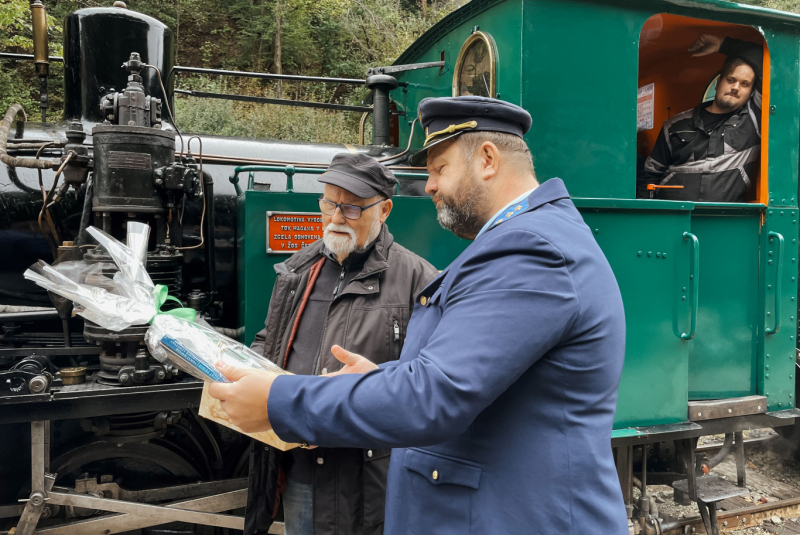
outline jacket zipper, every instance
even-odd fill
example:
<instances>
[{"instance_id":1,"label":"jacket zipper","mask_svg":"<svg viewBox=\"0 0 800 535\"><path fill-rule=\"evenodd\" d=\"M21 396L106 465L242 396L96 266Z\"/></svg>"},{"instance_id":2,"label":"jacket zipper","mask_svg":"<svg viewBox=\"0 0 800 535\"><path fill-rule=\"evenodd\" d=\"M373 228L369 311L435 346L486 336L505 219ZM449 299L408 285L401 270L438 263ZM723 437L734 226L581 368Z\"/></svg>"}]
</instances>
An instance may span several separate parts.
<instances>
[{"instance_id":1,"label":"jacket zipper","mask_svg":"<svg viewBox=\"0 0 800 535\"><path fill-rule=\"evenodd\" d=\"M400 334L400 327L399 322L395 319L393 322L393 326L395 354L395 359L399 358Z\"/></svg>"},{"instance_id":2,"label":"jacket zipper","mask_svg":"<svg viewBox=\"0 0 800 535\"><path fill-rule=\"evenodd\" d=\"M346 274L347 268L346 261L345 264L342 264L342 268L340 274L339 280L333 292L333 299L335 300L341 290L341 286L344 280Z\"/></svg>"}]
</instances>

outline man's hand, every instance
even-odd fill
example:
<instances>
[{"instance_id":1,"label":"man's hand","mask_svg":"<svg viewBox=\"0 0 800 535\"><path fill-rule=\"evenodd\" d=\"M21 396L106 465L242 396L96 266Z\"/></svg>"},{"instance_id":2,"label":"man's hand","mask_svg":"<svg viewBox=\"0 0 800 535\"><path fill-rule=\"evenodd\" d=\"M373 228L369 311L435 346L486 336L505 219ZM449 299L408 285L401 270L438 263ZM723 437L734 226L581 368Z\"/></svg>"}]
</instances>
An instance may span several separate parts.
<instances>
[{"instance_id":1,"label":"man's hand","mask_svg":"<svg viewBox=\"0 0 800 535\"><path fill-rule=\"evenodd\" d=\"M348 374L363 374L378 368L378 366L369 360L357 354L348 351L337 345L331 347L331 351L335 358L344 364L344 367L339 371L327 374L324 376L332 376Z\"/></svg>"},{"instance_id":2,"label":"man's hand","mask_svg":"<svg viewBox=\"0 0 800 535\"><path fill-rule=\"evenodd\" d=\"M718 52L723 41L723 39L715 35L707 34L703 34L689 47L688 52L692 53L693 57L698 57L716 53Z\"/></svg>"},{"instance_id":3,"label":"man's hand","mask_svg":"<svg viewBox=\"0 0 800 535\"><path fill-rule=\"evenodd\" d=\"M268 371L241 368L218 363L217 367L224 376L233 382L229 383L210 383L208 390L209 394L220 401L221 408L227 413L233 423L247 433L266 431L271 429L267 411L267 403L272 383L277 375Z\"/></svg>"}]
</instances>

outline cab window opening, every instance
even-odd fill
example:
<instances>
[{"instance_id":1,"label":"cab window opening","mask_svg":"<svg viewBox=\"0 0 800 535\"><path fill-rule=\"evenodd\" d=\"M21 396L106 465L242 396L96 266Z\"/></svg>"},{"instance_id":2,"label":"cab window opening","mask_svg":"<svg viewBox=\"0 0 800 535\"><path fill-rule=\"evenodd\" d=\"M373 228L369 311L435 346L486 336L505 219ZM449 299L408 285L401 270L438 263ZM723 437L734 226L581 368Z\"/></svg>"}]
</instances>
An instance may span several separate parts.
<instances>
[{"instance_id":1,"label":"cab window opening","mask_svg":"<svg viewBox=\"0 0 800 535\"><path fill-rule=\"evenodd\" d=\"M768 195L766 166L768 118L769 78L769 54L763 36L753 27L659 13L646 21L640 34L637 103L637 170L636 197L647 199L686 200L698 202L764 202Z\"/></svg>"}]
</instances>

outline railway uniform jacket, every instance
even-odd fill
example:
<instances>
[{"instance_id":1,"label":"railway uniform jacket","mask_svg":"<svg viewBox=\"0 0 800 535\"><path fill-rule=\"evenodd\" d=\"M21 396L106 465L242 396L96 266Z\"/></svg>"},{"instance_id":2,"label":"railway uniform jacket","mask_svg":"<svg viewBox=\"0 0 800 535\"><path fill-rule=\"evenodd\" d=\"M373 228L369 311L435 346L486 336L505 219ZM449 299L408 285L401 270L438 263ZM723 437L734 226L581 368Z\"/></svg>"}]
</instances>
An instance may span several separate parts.
<instances>
[{"instance_id":1,"label":"railway uniform jacket","mask_svg":"<svg viewBox=\"0 0 800 535\"><path fill-rule=\"evenodd\" d=\"M399 358L415 296L438 273L432 265L395 242L384 224L362 269L339 293L330 306L323 337L317 369L332 372L341 369L341 364L328 349L335 344L369 356L376 364ZM313 449L317 462L313 469L315 535L379 535L383 530L385 495L390 450L364 443L358 448ZM311 269L323 256L323 241L319 240L274 267L277 273L264 330L257 334L252 348L279 365L284 366L293 326L307 287ZM266 535L277 510L283 481L281 452L254 440L251 445L249 487L245 526L245 535Z\"/></svg>"},{"instance_id":2,"label":"railway uniform jacket","mask_svg":"<svg viewBox=\"0 0 800 535\"><path fill-rule=\"evenodd\" d=\"M719 49L722 54L743 58L754 70L756 78L750 99L729 117L711 129L704 127L701 110L711 104L704 103L691 110L676 115L665 122L654 147L645 162L637 184L637 197L642 198L651 198L647 184L684 187L680 189L658 189L653 197L670 200L685 200L705 202L744 202L751 183L751 177L760 154L760 133L762 97L760 91L763 52L761 47L753 43L726 38Z\"/></svg>"},{"instance_id":3,"label":"railway uniform jacket","mask_svg":"<svg viewBox=\"0 0 800 535\"><path fill-rule=\"evenodd\" d=\"M267 408L274 431L284 440L338 447L393 447L388 484L385 531L386 535L583 534L627 535L627 520L610 444L618 387L624 357L625 325L621 296L610 265L570 199L561 179L551 179L534 190L517 216L488 229L417 297L401 358L367 374L324 378L308 376L278 376L272 385Z\"/></svg>"}]
</instances>

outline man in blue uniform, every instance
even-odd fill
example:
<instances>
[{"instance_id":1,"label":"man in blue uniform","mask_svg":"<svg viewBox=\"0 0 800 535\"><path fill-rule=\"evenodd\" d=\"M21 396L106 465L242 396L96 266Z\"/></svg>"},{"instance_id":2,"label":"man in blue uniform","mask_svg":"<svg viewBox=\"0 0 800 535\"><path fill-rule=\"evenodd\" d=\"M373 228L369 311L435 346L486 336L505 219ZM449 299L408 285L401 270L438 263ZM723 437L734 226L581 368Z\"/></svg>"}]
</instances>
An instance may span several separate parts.
<instances>
[{"instance_id":1,"label":"man in blue uniform","mask_svg":"<svg viewBox=\"0 0 800 535\"><path fill-rule=\"evenodd\" d=\"M223 368L232 384L213 384L210 390L237 425L248 431L272 429L284 440L333 447L393 446L387 494L385 534L415 534L628 534L627 520L609 443L624 353L625 326L622 300L609 264L571 201L561 179L553 178L539 186L522 136L531 126L531 115L515 105L481 97L424 99L418 108L427 136L423 150L430 176L426 187L437 207L441 225L474 242L418 296L399 361L377 366L335 345L332 352L347 365L337 377L274 376L266 372Z\"/></svg>"}]
</instances>

